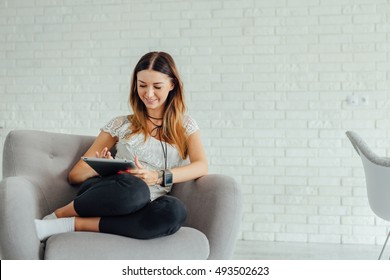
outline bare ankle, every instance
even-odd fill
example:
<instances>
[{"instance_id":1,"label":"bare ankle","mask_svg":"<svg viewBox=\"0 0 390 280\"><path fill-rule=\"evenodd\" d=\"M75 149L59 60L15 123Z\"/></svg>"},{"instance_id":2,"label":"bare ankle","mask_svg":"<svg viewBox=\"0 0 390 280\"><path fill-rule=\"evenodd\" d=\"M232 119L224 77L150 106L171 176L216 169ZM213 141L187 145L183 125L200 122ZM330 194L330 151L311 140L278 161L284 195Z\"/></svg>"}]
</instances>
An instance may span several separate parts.
<instances>
[{"instance_id":1,"label":"bare ankle","mask_svg":"<svg viewBox=\"0 0 390 280\"><path fill-rule=\"evenodd\" d=\"M54 211L54 215L55 214L57 218L62 218L65 217L61 214L63 214L61 210L62 209L58 209Z\"/></svg>"},{"instance_id":2,"label":"bare ankle","mask_svg":"<svg viewBox=\"0 0 390 280\"><path fill-rule=\"evenodd\" d=\"M65 218L75 216L68 212L66 208L67 207L63 207L61 208L60 208L54 211L54 212L58 219L59 218Z\"/></svg>"},{"instance_id":3,"label":"bare ankle","mask_svg":"<svg viewBox=\"0 0 390 280\"><path fill-rule=\"evenodd\" d=\"M79 215L75 212L75 210L73 204L73 202L65 206L58 209L54 211L55 215L59 218L74 217Z\"/></svg>"}]
</instances>

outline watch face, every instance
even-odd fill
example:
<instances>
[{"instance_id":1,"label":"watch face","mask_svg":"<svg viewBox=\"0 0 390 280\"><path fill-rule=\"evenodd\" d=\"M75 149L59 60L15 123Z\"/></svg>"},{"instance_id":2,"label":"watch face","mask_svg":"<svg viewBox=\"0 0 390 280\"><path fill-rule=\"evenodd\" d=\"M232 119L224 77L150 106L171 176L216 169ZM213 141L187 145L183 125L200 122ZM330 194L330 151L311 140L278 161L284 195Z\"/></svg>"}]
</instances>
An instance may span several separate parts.
<instances>
[{"instance_id":1,"label":"watch face","mask_svg":"<svg viewBox=\"0 0 390 280\"><path fill-rule=\"evenodd\" d=\"M165 172L165 176L164 177L165 185L172 185L173 181L173 176L171 172Z\"/></svg>"}]
</instances>

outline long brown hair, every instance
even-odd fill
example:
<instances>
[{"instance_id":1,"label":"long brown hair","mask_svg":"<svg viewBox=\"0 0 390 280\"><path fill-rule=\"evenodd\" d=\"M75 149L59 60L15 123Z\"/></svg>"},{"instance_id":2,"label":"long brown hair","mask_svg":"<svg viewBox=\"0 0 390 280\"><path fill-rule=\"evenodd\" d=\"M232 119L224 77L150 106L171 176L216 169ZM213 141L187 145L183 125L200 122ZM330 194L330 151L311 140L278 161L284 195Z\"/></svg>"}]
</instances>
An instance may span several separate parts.
<instances>
[{"instance_id":1,"label":"long brown hair","mask_svg":"<svg viewBox=\"0 0 390 280\"><path fill-rule=\"evenodd\" d=\"M131 134L128 136L130 137L136 134L144 133L146 141L149 134L147 128L147 119L148 119L146 107L138 95L137 86L137 73L143 70L152 70L160 72L170 77L174 87L169 93L164 105L163 117L162 136L163 140L176 146L182 158L185 159L188 154L188 148L186 132L183 126L183 117L186 110L183 87L177 68L173 59L168 53L162 52L151 52L144 55L135 66L132 77L130 96L130 105L133 111L133 115L129 116Z\"/></svg>"}]
</instances>

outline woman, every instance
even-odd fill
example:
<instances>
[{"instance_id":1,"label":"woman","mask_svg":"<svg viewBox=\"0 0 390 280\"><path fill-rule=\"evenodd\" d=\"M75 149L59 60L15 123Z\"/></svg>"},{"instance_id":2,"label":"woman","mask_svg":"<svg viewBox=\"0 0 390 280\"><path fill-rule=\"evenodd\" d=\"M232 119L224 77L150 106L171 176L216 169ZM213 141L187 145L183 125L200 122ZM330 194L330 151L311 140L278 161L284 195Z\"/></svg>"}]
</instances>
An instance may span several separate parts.
<instances>
[{"instance_id":1,"label":"woman","mask_svg":"<svg viewBox=\"0 0 390 280\"><path fill-rule=\"evenodd\" d=\"M142 239L154 238L171 234L178 230L186 218L186 208L177 198L168 195L172 184L195 179L207 174L208 164L196 122L189 116L184 114L186 109L182 83L172 57L165 52L152 52L143 56L134 68L130 94L130 104L133 110L133 115L116 117L103 127L99 135L84 156L89 157L93 156L105 158L112 158L109 151L115 146L117 151L116 158L134 159L137 168L108 177L101 177L87 164L80 160L69 173L68 179L71 184L81 184L79 192L72 203L56 210L42 220L35 220L38 238L43 240L54 234L72 231L81 231L104 232Z\"/></svg>"}]
</instances>

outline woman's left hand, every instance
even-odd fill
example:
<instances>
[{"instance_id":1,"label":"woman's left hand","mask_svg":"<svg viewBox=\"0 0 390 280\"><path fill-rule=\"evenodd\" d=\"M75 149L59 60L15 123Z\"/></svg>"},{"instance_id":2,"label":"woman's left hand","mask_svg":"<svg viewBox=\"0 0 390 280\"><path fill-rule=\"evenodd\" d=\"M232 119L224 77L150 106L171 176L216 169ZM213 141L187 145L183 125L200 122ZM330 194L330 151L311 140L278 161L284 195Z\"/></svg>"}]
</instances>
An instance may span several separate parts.
<instances>
[{"instance_id":1,"label":"woman's left hand","mask_svg":"<svg viewBox=\"0 0 390 280\"><path fill-rule=\"evenodd\" d=\"M150 185L155 185L158 179L158 172L156 171L146 169L139 161L138 156L135 156L135 160L134 161L137 168L138 169L131 169L127 170L127 172L141 179L146 182L147 185L152 186Z\"/></svg>"}]
</instances>

